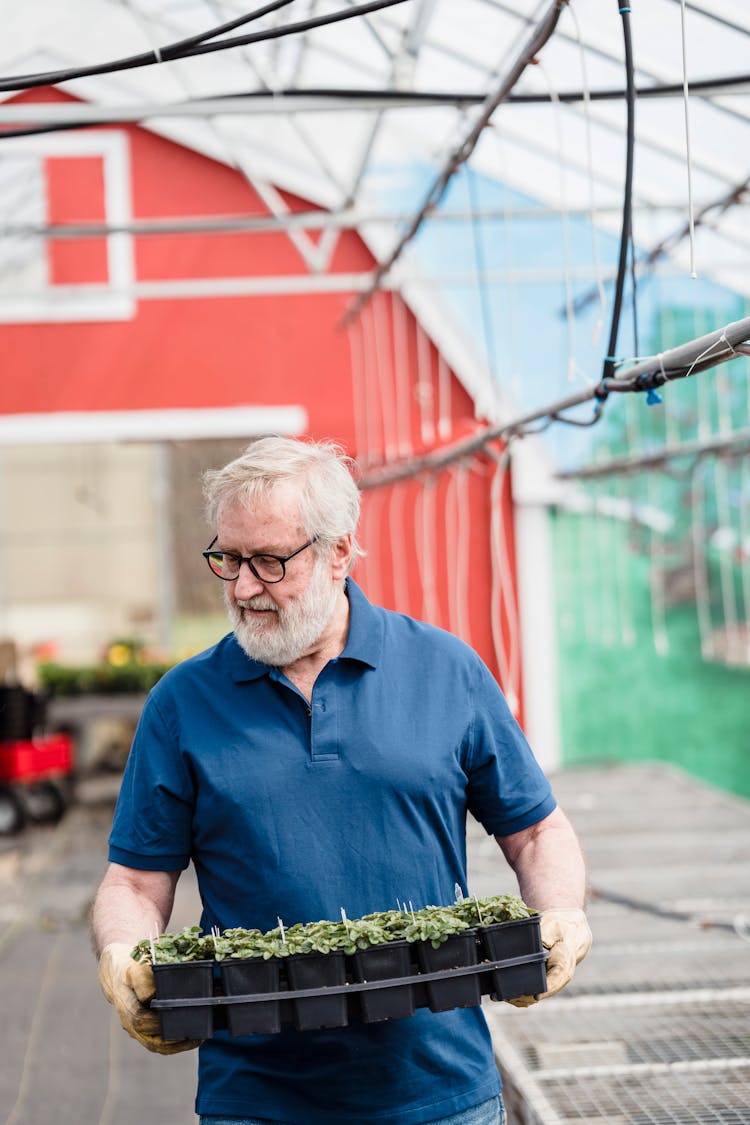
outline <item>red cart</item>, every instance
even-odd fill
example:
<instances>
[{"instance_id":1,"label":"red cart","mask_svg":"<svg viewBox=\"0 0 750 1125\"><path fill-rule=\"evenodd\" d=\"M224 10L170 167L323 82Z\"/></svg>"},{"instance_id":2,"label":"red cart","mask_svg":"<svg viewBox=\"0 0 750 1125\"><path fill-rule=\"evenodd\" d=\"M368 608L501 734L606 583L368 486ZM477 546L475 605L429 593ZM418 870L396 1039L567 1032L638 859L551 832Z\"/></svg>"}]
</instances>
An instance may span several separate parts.
<instances>
[{"instance_id":1,"label":"red cart","mask_svg":"<svg viewBox=\"0 0 750 1125\"><path fill-rule=\"evenodd\" d=\"M38 822L56 821L63 815L68 804L67 785L73 766L73 745L70 736L63 732L24 740L0 741L0 835L8 835L21 830L27 819Z\"/></svg>"}]
</instances>

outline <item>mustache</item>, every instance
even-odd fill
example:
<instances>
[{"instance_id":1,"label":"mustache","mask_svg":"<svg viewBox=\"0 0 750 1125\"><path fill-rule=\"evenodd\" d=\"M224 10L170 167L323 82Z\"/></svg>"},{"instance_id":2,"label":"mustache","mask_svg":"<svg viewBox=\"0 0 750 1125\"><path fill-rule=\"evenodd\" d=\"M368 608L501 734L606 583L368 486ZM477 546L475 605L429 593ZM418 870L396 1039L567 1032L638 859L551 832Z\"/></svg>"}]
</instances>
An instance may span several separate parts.
<instances>
[{"instance_id":1,"label":"mustache","mask_svg":"<svg viewBox=\"0 0 750 1125\"><path fill-rule=\"evenodd\" d=\"M262 610L278 612L278 606L268 597L262 595L258 595L249 599L236 599L236 605L240 608L245 609Z\"/></svg>"}]
</instances>

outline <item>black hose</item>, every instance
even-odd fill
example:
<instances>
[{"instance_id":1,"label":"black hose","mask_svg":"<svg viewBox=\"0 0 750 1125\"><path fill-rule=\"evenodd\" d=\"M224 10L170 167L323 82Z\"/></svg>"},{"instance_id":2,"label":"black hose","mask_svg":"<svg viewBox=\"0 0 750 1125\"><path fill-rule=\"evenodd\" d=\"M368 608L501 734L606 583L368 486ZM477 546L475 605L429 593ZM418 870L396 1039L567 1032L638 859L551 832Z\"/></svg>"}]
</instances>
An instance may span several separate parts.
<instances>
[{"instance_id":1,"label":"black hose","mask_svg":"<svg viewBox=\"0 0 750 1125\"><path fill-rule=\"evenodd\" d=\"M630 21L630 7L618 0L619 9L622 19L624 42L626 74L627 134L625 180L621 231L617 275L608 350L603 367L603 381L613 377L615 373L617 340L621 315L625 280L627 269L632 227L632 200L635 136L635 86ZM606 394L606 382L602 392Z\"/></svg>"}]
</instances>

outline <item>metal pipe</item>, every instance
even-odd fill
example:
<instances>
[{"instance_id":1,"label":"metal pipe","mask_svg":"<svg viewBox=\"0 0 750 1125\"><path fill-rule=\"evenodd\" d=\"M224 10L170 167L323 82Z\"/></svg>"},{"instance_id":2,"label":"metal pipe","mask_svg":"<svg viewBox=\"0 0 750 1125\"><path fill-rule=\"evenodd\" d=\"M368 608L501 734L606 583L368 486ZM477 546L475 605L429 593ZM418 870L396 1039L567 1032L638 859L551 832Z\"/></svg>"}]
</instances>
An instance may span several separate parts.
<instances>
[{"instance_id":1,"label":"metal pipe","mask_svg":"<svg viewBox=\"0 0 750 1125\"><path fill-rule=\"evenodd\" d=\"M506 99L526 68L531 64L540 50L552 36L566 0L554 0L515 62L496 88L487 96L477 119L463 142L452 151L429 190L421 207L391 253L376 269L369 289L354 300L344 319L346 323L357 316L375 293L405 248L413 239L425 219L440 202L451 179L460 166L468 160L495 110Z\"/></svg>"}]
</instances>

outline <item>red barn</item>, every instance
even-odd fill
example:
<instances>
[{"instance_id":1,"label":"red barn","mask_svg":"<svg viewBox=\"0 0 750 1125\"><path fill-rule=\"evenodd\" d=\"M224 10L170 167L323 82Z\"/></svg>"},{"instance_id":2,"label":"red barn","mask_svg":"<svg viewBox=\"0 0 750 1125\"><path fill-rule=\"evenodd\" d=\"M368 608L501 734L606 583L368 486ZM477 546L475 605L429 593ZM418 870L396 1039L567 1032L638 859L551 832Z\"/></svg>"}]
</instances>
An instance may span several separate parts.
<instances>
[{"instance_id":1,"label":"red barn","mask_svg":"<svg viewBox=\"0 0 750 1125\"><path fill-rule=\"evenodd\" d=\"M0 290L0 350L5 374L0 387L0 439L8 488L27 521L34 510L38 540L55 521L39 514L39 493L23 500L30 448L60 449L119 442L183 443L223 437L240 442L262 432L284 432L336 439L357 459L363 471L452 443L475 430L487 410L487 391L442 311L392 289L380 290L356 317L346 319L355 296L368 286L376 260L357 229L328 221L325 209L278 186L258 182L232 167L139 126L129 124L4 140L2 158L17 161L31 184L25 213L32 236L19 242L18 285ZM523 715L522 649L510 463L500 447L439 473L423 473L401 483L366 491L361 538L368 553L357 574L372 599L452 630L472 644L498 676L516 714ZM6 596L7 619L32 643L50 639L29 607L35 599L84 603L93 574L80 576L80 553L61 568L71 584L67 593L28 565L28 538L18 528L9 534L5 570L14 576ZM154 525L140 528L145 552L127 568L141 575L139 621L148 623L148 603L155 600L159 619L175 608L159 567L143 561L186 540L179 526L187 521L196 530L186 541L196 552L207 532L196 511L180 511L167 536L160 525L170 504L154 499ZM21 95L14 101L68 100L68 95L51 89ZM69 621L50 630L63 651L73 626ZM117 544L109 543L106 569L117 571ZM53 534L43 547L48 557L65 546ZM125 574L107 593L108 598L124 595ZM133 509L147 501L131 492ZM96 573L97 591L107 578Z\"/></svg>"}]
</instances>

